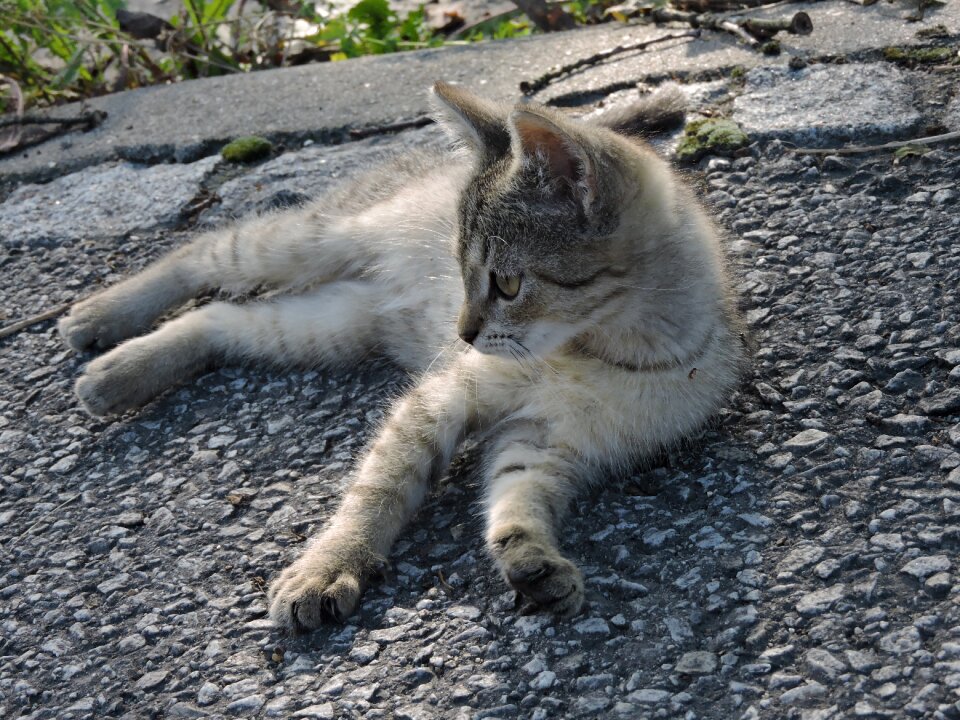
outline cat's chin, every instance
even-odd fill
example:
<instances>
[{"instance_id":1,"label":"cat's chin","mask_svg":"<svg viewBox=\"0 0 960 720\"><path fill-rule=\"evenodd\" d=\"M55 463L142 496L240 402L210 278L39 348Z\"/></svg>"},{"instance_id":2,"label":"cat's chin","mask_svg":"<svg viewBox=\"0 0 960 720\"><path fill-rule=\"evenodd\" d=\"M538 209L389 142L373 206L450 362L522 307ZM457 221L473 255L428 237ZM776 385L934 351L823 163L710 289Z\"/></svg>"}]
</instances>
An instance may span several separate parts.
<instances>
[{"instance_id":1,"label":"cat's chin","mask_svg":"<svg viewBox=\"0 0 960 720\"><path fill-rule=\"evenodd\" d=\"M529 352L525 351L519 344L505 342L497 339L487 340L480 338L472 344L473 348L481 354L488 356L516 362L529 357Z\"/></svg>"},{"instance_id":2,"label":"cat's chin","mask_svg":"<svg viewBox=\"0 0 960 720\"><path fill-rule=\"evenodd\" d=\"M530 347L521 344L491 343L475 342L472 347L483 355L500 358L512 362L519 362L527 365L534 364L553 354L558 349L554 343L545 348L537 347Z\"/></svg>"},{"instance_id":3,"label":"cat's chin","mask_svg":"<svg viewBox=\"0 0 960 720\"><path fill-rule=\"evenodd\" d=\"M515 357L505 345L488 345L481 343L474 343L472 346L475 350L481 354L494 357L498 357L508 359L512 359Z\"/></svg>"}]
</instances>

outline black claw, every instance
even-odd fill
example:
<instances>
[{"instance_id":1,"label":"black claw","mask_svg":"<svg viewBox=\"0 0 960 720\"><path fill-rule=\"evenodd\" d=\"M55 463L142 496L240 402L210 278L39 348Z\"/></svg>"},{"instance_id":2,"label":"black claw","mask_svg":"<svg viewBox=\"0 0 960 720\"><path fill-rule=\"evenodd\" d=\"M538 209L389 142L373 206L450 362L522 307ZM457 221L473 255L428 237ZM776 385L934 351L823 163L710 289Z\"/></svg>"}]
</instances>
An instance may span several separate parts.
<instances>
[{"instance_id":1,"label":"black claw","mask_svg":"<svg viewBox=\"0 0 960 720\"><path fill-rule=\"evenodd\" d=\"M515 586L528 586L532 585L550 573L552 569L547 563L545 563L533 568L512 568L508 570L507 575L509 582Z\"/></svg>"},{"instance_id":2,"label":"black claw","mask_svg":"<svg viewBox=\"0 0 960 720\"><path fill-rule=\"evenodd\" d=\"M297 635L302 635L307 634L309 630L298 618L299 601L295 601L291 604L290 611L290 615L292 622L291 624L292 634Z\"/></svg>"},{"instance_id":3,"label":"black claw","mask_svg":"<svg viewBox=\"0 0 960 720\"><path fill-rule=\"evenodd\" d=\"M376 561L376 564L370 569L371 576L383 581L390 579L391 566L386 560Z\"/></svg>"},{"instance_id":4,"label":"black claw","mask_svg":"<svg viewBox=\"0 0 960 720\"><path fill-rule=\"evenodd\" d=\"M575 586L569 589L566 593L554 597L544 604L544 607L549 609L554 612L561 605L572 595L577 591Z\"/></svg>"},{"instance_id":5,"label":"black claw","mask_svg":"<svg viewBox=\"0 0 960 720\"><path fill-rule=\"evenodd\" d=\"M336 600L332 597L328 595L324 595L321 600L321 608L324 619L331 620L338 623L342 623L343 619L339 611Z\"/></svg>"}]
</instances>

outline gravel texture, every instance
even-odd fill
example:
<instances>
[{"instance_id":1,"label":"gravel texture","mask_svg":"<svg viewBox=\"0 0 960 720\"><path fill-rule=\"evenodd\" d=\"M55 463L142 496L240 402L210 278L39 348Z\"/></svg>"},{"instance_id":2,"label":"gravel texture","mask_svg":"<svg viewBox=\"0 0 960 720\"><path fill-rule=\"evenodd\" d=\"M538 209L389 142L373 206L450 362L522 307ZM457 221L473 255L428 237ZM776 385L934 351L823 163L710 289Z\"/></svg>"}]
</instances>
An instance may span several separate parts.
<instances>
[{"instance_id":1,"label":"gravel texture","mask_svg":"<svg viewBox=\"0 0 960 720\"><path fill-rule=\"evenodd\" d=\"M794 155L774 139L735 159L709 158L689 177L731 232L730 248L756 346L754 370L720 416L699 438L577 506L561 544L586 572L588 607L571 622L521 614L482 551L478 499L469 447L396 548L390 576L367 592L358 617L299 639L278 635L265 616L264 586L330 515L351 462L404 378L375 361L344 373L223 369L159 399L139 413L111 422L94 421L79 412L70 387L84 359L67 352L48 321L2 340L0 386L0 716L7 718L295 717L300 718L770 718L960 718L960 594L956 557L960 539L960 307L955 296L960 279L960 147L949 145L895 164L889 154L818 158ZM186 232L86 226L86 214L121 210L117 195L97 193L58 220L49 242L0 249L0 306L16 318L67 301L140 266L188 237ZM257 205L267 195L240 179L231 187ZM0 223L30 200L0 206ZM323 156L313 148L274 164ZM254 169L269 184L275 176L269 162ZM907 83L933 83L933 77L916 72Z\"/></svg>"},{"instance_id":2,"label":"gravel texture","mask_svg":"<svg viewBox=\"0 0 960 720\"><path fill-rule=\"evenodd\" d=\"M951 131L960 131L960 97L956 97L948 106L945 115L944 122L945 126Z\"/></svg>"}]
</instances>

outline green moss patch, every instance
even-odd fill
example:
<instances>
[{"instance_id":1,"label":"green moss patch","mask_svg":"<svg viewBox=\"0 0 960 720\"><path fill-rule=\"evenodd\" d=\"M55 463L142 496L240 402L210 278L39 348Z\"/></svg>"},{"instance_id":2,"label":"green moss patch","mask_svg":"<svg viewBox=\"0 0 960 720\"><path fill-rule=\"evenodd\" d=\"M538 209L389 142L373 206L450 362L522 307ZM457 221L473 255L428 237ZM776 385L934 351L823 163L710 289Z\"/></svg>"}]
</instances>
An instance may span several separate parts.
<instances>
[{"instance_id":1,"label":"green moss patch","mask_svg":"<svg viewBox=\"0 0 960 720\"><path fill-rule=\"evenodd\" d=\"M264 138L257 136L247 136L235 139L222 148L221 155L226 161L236 163L250 163L267 157L273 149L272 143Z\"/></svg>"},{"instance_id":2,"label":"green moss patch","mask_svg":"<svg viewBox=\"0 0 960 720\"><path fill-rule=\"evenodd\" d=\"M780 55L782 51L779 41L774 39L764 43L760 46L760 50L764 55L775 56Z\"/></svg>"},{"instance_id":3,"label":"green moss patch","mask_svg":"<svg viewBox=\"0 0 960 720\"><path fill-rule=\"evenodd\" d=\"M885 60L899 64L911 66L921 64L947 63L955 57L955 51L947 47L909 48L888 47L883 50L883 56Z\"/></svg>"},{"instance_id":4,"label":"green moss patch","mask_svg":"<svg viewBox=\"0 0 960 720\"><path fill-rule=\"evenodd\" d=\"M720 118L707 118L691 121L685 128L684 135L679 144L676 152L679 160L685 162L695 162L707 154L731 155L737 150L746 146L749 142L749 136L732 120Z\"/></svg>"}]
</instances>

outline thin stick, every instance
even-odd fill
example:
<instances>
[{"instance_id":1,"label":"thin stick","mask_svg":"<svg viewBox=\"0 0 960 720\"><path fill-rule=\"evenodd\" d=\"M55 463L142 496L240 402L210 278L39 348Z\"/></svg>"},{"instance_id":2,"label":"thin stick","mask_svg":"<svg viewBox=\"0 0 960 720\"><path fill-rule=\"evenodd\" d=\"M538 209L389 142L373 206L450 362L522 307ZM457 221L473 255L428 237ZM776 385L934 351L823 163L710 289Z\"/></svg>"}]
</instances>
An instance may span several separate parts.
<instances>
[{"instance_id":1,"label":"thin stick","mask_svg":"<svg viewBox=\"0 0 960 720\"><path fill-rule=\"evenodd\" d=\"M903 147L918 144L924 145L960 139L960 131L954 131L948 133L902 141L894 141L879 145L865 146L850 146L843 148L832 148L828 149L814 148L792 148L791 152L799 154L829 155L834 154L856 154Z\"/></svg>"},{"instance_id":2,"label":"thin stick","mask_svg":"<svg viewBox=\"0 0 960 720\"><path fill-rule=\"evenodd\" d=\"M0 328L0 339L14 334L26 328L57 317L65 312L71 307L73 303L66 303L55 307Z\"/></svg>"},{"instance_id":3,"label":"thin stick","mask_svg":"<svg viewBox=\"0 0 960 720\"><path fill-rule=\"evenodd\" d=\"M58 511L81 497L81 493L77 493L43 515L22 533L11 543L5 549L9 551L9 547L16 545L28 535L37 527L51 516Z\"/></svg>"},{"instance_id":4,"label":"thin stick","mask_svg":"<svg viewBox=\"0 0 960 720\"><path fill-rule=\"evenodd\" d=\"M24 125L43 125L54 124L66 126L77 125L88 125L95 126L107 115L101 111L97 111L78 116L65 118L37 117L28 117L0 118L0 128L5 127Z\"/></svg>"},{"instance_id":5,"label":"thin stick","mask_svg":"<svg viewBox=\"0 0 960 720\"><path fill-rule=\"evenodd\" d=\"M655 8L647 15L657 23L670 22L688 23L690 27L725 31L737 37L751 47L758 47L762 41L769 39L781 31L799 35L809 35L813 30L813 25L808 13L798 12L788 19L745 19L733 17L727 19L708 13L698 13L679 11L667 8Z\"/></svg>"},{"instance_id":6,"label":"thin stick","mask_svg":"<svg viewBox=\"0 0 960 720\"><path fill-rule=\"evenodd\" d=\"M723 20L716 23L715 28L728 32L739 38L746 44L752 47L759 45L759 41L751 35L737 23L727 20Z\"/></svg>"},{"instance_id":7,"label":"thin stick","mask_svg":"<svg viewBox=\"0 0 960 720\"><path fill-rule=\"evenodd\" d=\"M596 64L615 55L636 50L642 50L648 47L668 41L679 39L692 39L700 37L700 30L692 30L681 33L669 34L658 38L626 45L621 45L605 50L563 66L555 70L549 71L532 81L521 81L520 86L521 92L526 95L532 95L546 87L554 80L582 67Z\"/></svg>"},{"instance_id":8,"label":"thin stick","mask_svg":"<svg viewBox=\"0 0 960 720\"><path fill-rule=\"evenodd\" d=\"M428 116L421 116L414 119L388 124L352 129L349 130L349 134L352 139L356 140L378 135L402 131L405 130L423 127L434 122L432 117Z\"/></svg>"},{"instance_id":9,"label":"thin stick","mask_svg":"<svg viewBox=\"0 0 960 720\"><path fill-rule=\"evenodd\" d=\"M806 12L798 12L788 19L749 18L738 21L739 25L756 38L762 40L772 37L782 30L795 35L810 35L813 31L812 20Z\"/></svg>"}]
</instances>

